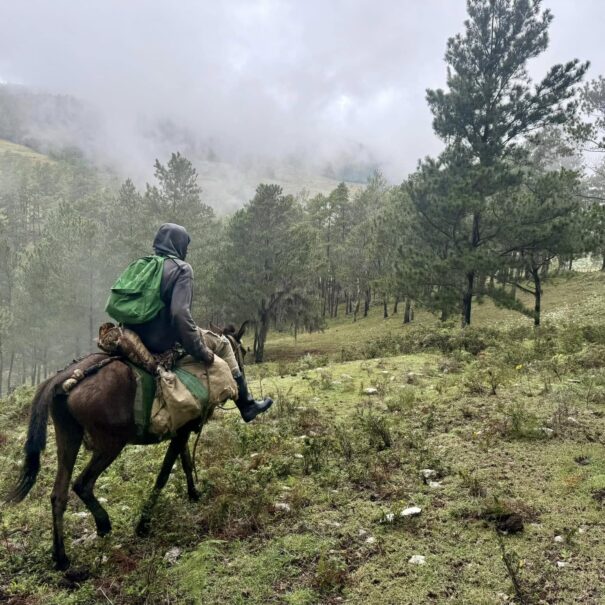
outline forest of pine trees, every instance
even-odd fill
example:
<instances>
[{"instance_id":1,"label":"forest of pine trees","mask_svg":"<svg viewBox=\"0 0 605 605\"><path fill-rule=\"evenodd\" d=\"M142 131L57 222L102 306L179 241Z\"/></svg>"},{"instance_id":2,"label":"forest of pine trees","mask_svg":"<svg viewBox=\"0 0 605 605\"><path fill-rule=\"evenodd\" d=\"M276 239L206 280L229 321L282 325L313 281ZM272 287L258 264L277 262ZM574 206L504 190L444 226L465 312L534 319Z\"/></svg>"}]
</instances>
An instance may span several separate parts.
<instances>
[{"instance_id":1,"label":"forest of pine trees","mask_svg":"<svg viewBox=\"0 0 605 605\"><path fill-rule=\"evenodd\" d=\"M199 323L251 320L254 330L254 358L262 362L268 329L277 328L297 332L320 329L329 318L348 316L351 321L362 321L374 304L386 317L396 312L404 323L412 320L416 305L432 311L441 320L457 318L463 327L472 323L472 306L477 297L485 297L528 316L528 328L539 325L544 281L557 272L573 267L574 259L590 255L605 259L604 229L605 167L583 161L582 152L605 150L605 81L601 78L583 85L586 66L575 61L552 67L538 84L530 82L526 63L547 49L550 13L531 9L532 3L470 1L466 31L450 39L446 51L447 89L426 92L436 134L445 142L440 156L421 160L416 171L398 185L389 184L378 171L369 176L366 186L352 191L343 182L327 195L286 195L278 185L260 183L253 198L232 216L217 216L202 192L193 163L179 153L155 162L155 179L141 191L129 178L121 184L73 152L35 160L7 153L0 157L0 396L23 382L35 383L71 360L93 350L97 326L105 320L103 309L112 282L129 261L148 253L157 227L167 221L183 224L193 237L188 260L195 270L194 316ZM518 291L529 293L535 302L528 307L519 301Z\"/></svg>"}]
</instances>

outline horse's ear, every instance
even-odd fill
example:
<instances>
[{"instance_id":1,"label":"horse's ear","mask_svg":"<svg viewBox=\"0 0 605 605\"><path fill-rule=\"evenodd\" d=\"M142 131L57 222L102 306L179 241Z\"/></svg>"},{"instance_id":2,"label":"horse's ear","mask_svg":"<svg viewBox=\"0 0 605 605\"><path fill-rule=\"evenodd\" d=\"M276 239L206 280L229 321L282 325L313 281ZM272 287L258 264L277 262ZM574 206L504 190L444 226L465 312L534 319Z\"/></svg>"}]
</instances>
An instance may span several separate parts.
<instances>
[{"instance_id":1,"label":"horse's ear","mask_svg":"<svg viewBox=\"0 0 605 605\"><path fill-rule=\"evenodd\" d=\"M236 340L241 341L242 338L245 333L247 326L247 324L250 322L247 320L242 323L242 324L236 336Z\"/></svg>"},{"instance_id":2,"label":"horse's ear","mask_svg":"<svg viewBox=\"0 0 605 605\"><path fill-rule=\"evenodd\" d=\"M209 325L210 331L214 332L215 334L222 335L223 333L223 329L219 327L212 322L209 322Z\"/></svg>"}]
</instances>

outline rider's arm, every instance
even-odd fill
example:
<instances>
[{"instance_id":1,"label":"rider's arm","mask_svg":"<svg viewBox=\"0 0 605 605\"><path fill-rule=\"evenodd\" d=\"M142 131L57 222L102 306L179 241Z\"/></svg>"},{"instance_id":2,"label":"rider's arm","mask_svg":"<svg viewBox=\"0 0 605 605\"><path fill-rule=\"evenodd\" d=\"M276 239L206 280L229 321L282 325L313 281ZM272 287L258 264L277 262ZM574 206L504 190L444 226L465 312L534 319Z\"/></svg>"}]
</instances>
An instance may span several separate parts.
<instances>
[{"instance_id":1,"label":"rider's arm","mask_svg":"<svg viewBox=\"0 0 605 605\"><path fill-rule=\"evenodd\" d=\"M183 263L173 289L170 308L172 323L178 334L178 340L188 354L192 356L197 360L212 363L214 356L213 352L207 348L200 335L198 328L191 315L191 307L193 292L193 273L189 264Z\"/></svg>"}]
</instances>

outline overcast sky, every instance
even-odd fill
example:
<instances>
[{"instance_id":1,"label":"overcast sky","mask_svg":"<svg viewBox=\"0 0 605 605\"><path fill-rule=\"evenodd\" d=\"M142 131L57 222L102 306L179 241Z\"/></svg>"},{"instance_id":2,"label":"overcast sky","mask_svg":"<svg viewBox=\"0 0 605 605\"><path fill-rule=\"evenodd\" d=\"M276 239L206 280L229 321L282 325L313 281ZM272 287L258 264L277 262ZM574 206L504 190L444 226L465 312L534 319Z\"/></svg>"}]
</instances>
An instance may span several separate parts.
<instances>
[{"instance_id":1,"label":"overcast sky","mask_svg":"<svg viewBox=\"0 0 605 605\"><path fill-rule=\"evenodd\" d=\"M170 117L230 157L252 155L281 157L298 152L319 161L362 143L383 166L390 179L401 180L423 155L438 153L441 145L431 132L431 118L425 102L425 89L445 84L444 52L447 38L462 29L465 16L465 0L224 0L220 1L169 0L0 0L0 79L61 93L71 93L92 103L105 115L107 136L104 146L150 167L153 153L141 138L141 129L157 118ZM592 60L591 77L605 72L605 55L602 41L605 7L603 0L543 0L555 15L549 51L531 67L537 78L550 64L575 58Z\"/></svg>"}]
</instances>

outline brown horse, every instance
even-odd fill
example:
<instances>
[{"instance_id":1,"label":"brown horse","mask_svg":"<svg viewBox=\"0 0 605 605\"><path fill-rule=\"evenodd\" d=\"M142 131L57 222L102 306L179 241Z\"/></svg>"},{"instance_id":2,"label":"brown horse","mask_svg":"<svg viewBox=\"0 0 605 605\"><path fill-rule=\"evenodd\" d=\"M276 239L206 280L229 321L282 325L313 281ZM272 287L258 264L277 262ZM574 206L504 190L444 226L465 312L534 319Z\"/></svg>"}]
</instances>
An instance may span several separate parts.
<instances>
[{"instance_id":1,"label":"brown horse","mask_svg":"<svg viewBox=\"0 0 605 605\"><path fill-rule=\"evenodd\" d=\"M20 502L26 497L36 480L40 467L40 452L45 449L49 410L54 423L57 449L57 472L51 498L53 522L53 558L58 569L66 569L70 564L65 552L63 518L67 503L69 486L77 456L83 439L92 451L91 459L72 486L74 490L94 517L98 536L105 536L112 530L108 514L94 494L95 483L102 472L108 468L127 444L137 443L134 416L134 404L137 380L131 367L122 361L116 360L102 367L99 371L80 382L66 395L60 386L78 368L84 370L107 358L106 354L92 354L68 367L42 383L38 388L32 403L27 439L24 447L25 459L18 483L6 499L10 502ZM193 477L193 465L187 442L192 431L199 430L212 413L211 409L207 417L194 420L178 430L170 442L152 492L144 505L136 530L138 536L148 533L152 510L179 456L186 476L188 495L191 500L199 500ZM231 325L222 332L231 342L242 373L244 352L241 341L245 328L245 323L236 331Z\"/></svg>"}]
</instances>

